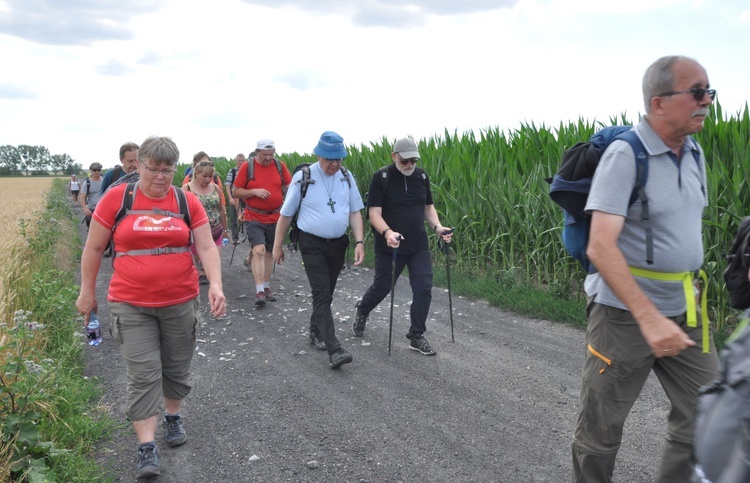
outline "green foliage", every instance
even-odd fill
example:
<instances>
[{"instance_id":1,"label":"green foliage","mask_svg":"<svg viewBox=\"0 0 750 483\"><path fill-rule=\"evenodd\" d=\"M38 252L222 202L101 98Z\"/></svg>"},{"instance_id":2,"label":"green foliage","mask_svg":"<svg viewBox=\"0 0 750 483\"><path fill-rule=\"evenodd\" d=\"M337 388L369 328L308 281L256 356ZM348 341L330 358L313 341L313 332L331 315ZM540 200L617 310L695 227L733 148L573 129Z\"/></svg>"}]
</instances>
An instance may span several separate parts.
<instances>
[{"instance_id":1,"label":"green foliage","mask_svg":"<svg viewBox=\"0 0 750 483\"><path fill-rule=\"evenodd\" d=\"M436 208L443 223L456 227L456 267L466 272L486 273L513 272L515 278L525 286L547 291L553 286L558 293L568 288L570 298L580 300L584 273L573 259L567 256L561 240L562 218L560 209L549 199L547 179L557 170L563 151L578 141L587 139L596 131L607 125L633 123L624 116L610 118L607 122L578 120L552 128L529 123L505 132L496 127L473 133L444 132L443 136L418 140L422 165L430 176ZM726 265L725 256L740 220L750 205L750 115L747 107L734 117L724 117L719 104L715 102L712 116L695 136L706 152L709 196L709 204L704 215L705 269L709 277L708 292L711 318L720 328L737 313L728 308L722 275ZM350 147L345 166L353 172L364 195L372 175L378 168L391 162L390 153L394 140L383 139L377 143Z\"/></svg>"},{"instance_id":2,"label":"green foliage","mask_svg":"<svg viewBox=\"0 0 750 483\"><path fill-rule=\"evenodd\" d=\"M0 351L3 356L0 360L0 430L2 444L12 447L12 455L10 459L10 474L15 478L25 477L30 481L55 481L55 474L50 469L51 458L61 454L61 450L56 449L54 443L42 439L39 426L42 415L39 408L45 406L51 379L55 368L51 359L43 359L34 344L37 333L45 328L43 324L30 320L31 312L19 310L14 313L14 325L10 327L3 323L1 327L5 333L4 343L0 345Z\"/></svg>"},{"instance_id":3,"label":"green foliage","mask_svg":"<svg viewBox=\"0 0 750 483\"><path fill-rule=\"evenodd\" d=\"M25 243L11 250L12 269L3 275L3 285L6 289L0 295L0 367L0 480L12 479L19 482L50 481L102 481L102 471L90 460L91 447L111 430L113 423L94 403L99 399L101 391L95 381L83 377L83 352L84 348L82 322L75 309L77 293L74 275L80 249L77 227L79 221L73 215L65 190L66 180L56 180L47 196L45 209L20 222Z\"/></svg>"}]
</instances>

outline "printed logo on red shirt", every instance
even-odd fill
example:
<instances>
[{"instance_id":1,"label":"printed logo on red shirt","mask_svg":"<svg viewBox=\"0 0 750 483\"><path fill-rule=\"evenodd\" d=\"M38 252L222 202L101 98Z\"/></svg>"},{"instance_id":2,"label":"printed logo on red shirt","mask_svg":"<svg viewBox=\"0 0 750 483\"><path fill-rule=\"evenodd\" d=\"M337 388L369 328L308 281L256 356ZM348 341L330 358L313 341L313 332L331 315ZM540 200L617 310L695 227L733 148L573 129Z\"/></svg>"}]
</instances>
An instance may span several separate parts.
<instances>
[{"instance_id":1,"label":"printed logo on red shirt","mask_svg":"<svg viewBox=\"0 0 750 483\"><path fill-rule=\"evenodd\" d=\"M133 230L136 231L164 232L169 231L182 231L184 226L177 224L172 216L156 215L139 215L133 223Z\"/></svg>"}]
</instances>

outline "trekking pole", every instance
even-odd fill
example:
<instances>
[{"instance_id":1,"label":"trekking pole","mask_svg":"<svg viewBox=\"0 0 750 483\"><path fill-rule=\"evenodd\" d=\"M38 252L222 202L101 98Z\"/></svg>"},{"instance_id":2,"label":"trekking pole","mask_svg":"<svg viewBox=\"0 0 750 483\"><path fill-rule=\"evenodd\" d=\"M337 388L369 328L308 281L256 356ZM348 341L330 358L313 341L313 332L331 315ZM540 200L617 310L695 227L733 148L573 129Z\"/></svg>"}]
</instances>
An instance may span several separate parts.
<instances>
[{"instance_id":1,"label":"trekking pole","mask_svg":"<svg viewBox=\"0 0 750 483\"><path fill-rule=\"evenodd\" d=\"M236 240L233 244L232 254L230 258L230 266L231 266L235 252L237 244Z\"/></svg>"},{"instance_id":2,"label":"trekking pole","mask_svg":"<svg viewBox=\"0 0 750 483\"><path fill-rule=\"evenodd\" d=\"M449 244L442 240L442 234L449 234L453 232L453 229L443 232L438 240L438 243L441 247L445 254L446 266L446 272L448 289L449 297L449 312L450 316L451 338L451 342L454 343L455 342L454 335L454 328L452 306L451 281L450 279L449 256L450 248Z\"/></svg>"},{"instance_id":3,"label":"trekking pole","mask_svg":"<svg viewBox=\"0 0 750 483\"><path fill-rule=\"evenodd\" d=\"M392 337L393 317L394 299L394 291L396 279L396 263L398 248L393 248L392 267L391 295L390 300L390 313L389 330L388 353L389 357L391 353ZM401 237L396 238L400 241Z\"/></svg>"}]
</instances>

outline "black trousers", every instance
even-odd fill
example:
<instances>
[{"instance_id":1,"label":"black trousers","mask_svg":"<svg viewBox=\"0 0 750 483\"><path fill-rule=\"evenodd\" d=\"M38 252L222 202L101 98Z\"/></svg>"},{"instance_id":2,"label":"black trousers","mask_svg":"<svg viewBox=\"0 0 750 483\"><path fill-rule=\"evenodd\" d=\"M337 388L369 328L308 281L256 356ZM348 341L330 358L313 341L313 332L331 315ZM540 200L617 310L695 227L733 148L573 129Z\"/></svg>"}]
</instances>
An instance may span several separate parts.
<instances>
[{"instance_id":1,"label":"black trousers","mask_svg":"<svg viewBox=\"0 0 750 483\"><path fill-rule=\"evenodd\" d=\"M311 234L300 231L299 246L305 269L311 288L313 299L313 310L310 322L310 333L316 335L325 342L328 353L332 353L339 349L340 345L335 333L334 323L331 308L332 299L338 277L344 264L346 251L350 239L345 235L339 238L331 239L324 239Z\"/></svg>"},{"instance_id":2,"label":"black trousers","mask_svg":"<svg viewBox=\"0 0 750 483\"><path fill-rule=\"evenodd\" d=\"M396 281L406 265L408 268L413 300L410 311L411 325L406 336L410 339L421 336L426 330L426 322L431 302L431 292L433 281L432 263L429 249L425 249L409 255L401 255L397 253L395 264ZM390 293L393 259L392 254L385 252L376 252L376 259L375 274L373 283L366 291L359 305L360 312L366 316Z\"/></svg>"}]
</instances>

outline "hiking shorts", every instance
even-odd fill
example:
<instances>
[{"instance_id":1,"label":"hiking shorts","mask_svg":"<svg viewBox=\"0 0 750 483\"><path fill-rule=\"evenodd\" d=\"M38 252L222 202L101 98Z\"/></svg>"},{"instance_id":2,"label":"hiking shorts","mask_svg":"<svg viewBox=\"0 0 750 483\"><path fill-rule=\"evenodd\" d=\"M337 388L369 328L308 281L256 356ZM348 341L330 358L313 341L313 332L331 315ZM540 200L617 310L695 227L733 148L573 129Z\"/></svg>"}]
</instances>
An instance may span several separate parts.
<instances>
[{"instance_id":1,"label":"hiking shorts","mask_svg":"<svg viewBox=\"0 0 750 483\"><path fill-rule=\"evenodd\" d=\"M153 308L136 306L124 303L108 302L111 323L110 334L119 347L127 365L127 401L126 414L133 421L140 421L164 412L164 397L179 400L183 399L190 393L190 367L195 348L196 336L200 321L198 297L194 299L177 305Z\"/></svg>"},{"instance_id":2,"label":"hiking shorts","mask_svg":"<svg viewBox=\"0 0 750 483\"><path fill-rule=\"evenodd\" d=\"M269 253L272 252L275 238L276 223L265 224L255 220L251 221L244 221L246 235L251 247L258 245L265 245L266 249Z\"/></svg>"}]
</instances>

